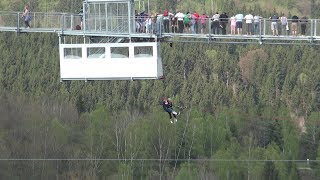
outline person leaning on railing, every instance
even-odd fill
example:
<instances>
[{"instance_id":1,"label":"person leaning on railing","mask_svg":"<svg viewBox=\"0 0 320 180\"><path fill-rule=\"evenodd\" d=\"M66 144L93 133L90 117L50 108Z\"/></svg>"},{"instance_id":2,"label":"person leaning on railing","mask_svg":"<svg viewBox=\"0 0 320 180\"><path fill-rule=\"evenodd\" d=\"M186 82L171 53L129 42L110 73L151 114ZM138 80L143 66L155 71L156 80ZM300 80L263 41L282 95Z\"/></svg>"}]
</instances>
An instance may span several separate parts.
<instances>
[{"instance_id":1,"label":"person leaning on railing","mask_svg":"<svg viewBox=\"0 0 320 180\"><path fill-rule=\"evenodd\" d=\"M166 9L165 8L163 15L163 24L165 33L169 33L169 26L170 18L175 15L173 14Z\"/></svg>"},{"instance_id":2,"label":"person leaning on railing","mask_svg":"<svg viewBox=\"0 0 320 180\"><path fill-rule=\"evenodd\" d=\"M219 20L220 14L217 12L212 16L211 21L212 21L211 24L212 34L219 34L219 26L220 22L219 24L220 18Z\"/></svg>"},{"instance_id":3,"label":"person leaning on railing","mask_svg":"<svg viewBox=\"0 0 320 180\"><path fill-rule=\"evenodd\" d=\"M252 26L254 18L252 14L248 13L250 14L247 14L244 18L246 22L246 25L247 35L252 35L253 33L253 24Z\"/></svg>"},{"instance_id":4,"label":"person leaning on railing","mask_svg":"<svg viewBox=\"0 0 320 180\"><path fill-rule=\"evenodd\" d=\"M201 31L202 35L204 33L206 33L207 29L206 31L207 27L207 21L209 17L204 13L199 17L201 26Z\"/></svg>"},{"instance_id":5,"label":"person leaning on railing","mask_svg":"<svg viewBox=\"0 0 320 180\"><path fill-rule=\"evenodd\" d=\"M254 34L256 35L260 34L260 25L262 17L258 14L257 13L254 17Z\"/></svg>"},{"instance_id":6,"label":"person leaning on railing","mask_svg":"<svg viewBox=\"0 0 320 180\"><path fill-rule=\"evenodd\" d=\"M177 17L173 16L169 19L171 19L171 25L172 33L177 33L178 32L177 23Z\"/></svg>"},{"instance_id":7,"label":"person leaning on railing","mask_svg":"<svg viewBox=\"0 0 320 180\"><path fill-rule=\"evenodd\" d=\"M225 12L221 14L220 15L219 19L220 17L220 25L222 33L222 35L226 35L226 28L228 21L228 16L226 12Z\"/></svg>"}]
</instances>

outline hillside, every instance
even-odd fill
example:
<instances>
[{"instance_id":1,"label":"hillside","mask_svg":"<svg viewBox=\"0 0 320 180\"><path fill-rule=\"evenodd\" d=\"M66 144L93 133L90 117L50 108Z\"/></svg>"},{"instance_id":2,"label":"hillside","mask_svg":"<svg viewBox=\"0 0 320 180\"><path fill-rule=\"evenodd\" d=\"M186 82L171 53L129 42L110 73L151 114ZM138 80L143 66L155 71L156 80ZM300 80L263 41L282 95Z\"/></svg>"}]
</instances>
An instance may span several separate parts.
<instances>
[{"instance_id":1,"label":"hillside","mask_svg":"<svg viewBox=\"0 0 320 180\"><path fill-rule=\"evenodd\" d=\"M56 34L38 33L29 33L19 34L1 32L0 38L0 179L173 179L182 180L205 179L295 179L316 179L320 174L320 66L319 55L320 47L309 45L279 45L192 43L182 42L160 43L165 75L165 80L117 81L70 81L60 82L59 71L59 42ZM78 12L80 2L73 0L43 1L31 1L34 11L59 11ZM260 1L215 1L211 7L212 1L201 0L208 12L215 6L222 10L239 11L233 4L244 4L248 9ZM162 97L172 97L175 110L182 111L177 123L171 124L168 116L160 104ZM304 8L297 1L274 1L277 11L286 11L303 13L308 11L308 7ZM160 9L170 3L180 9L186 10L191 7L202 8L188 1L156 1L150 0L154 9ZM23 6L22 2L2 0L0 6L8 10L20 10ZM274 7L262 1L256 9L262 9L267 13ZM297 8L287 6L292 2Z\"/></svg>"},{"instance_id":2,"label":"hillside","mask_svg":"<svg viewBox=\"0 0 320 180\"><path fill-rule=\"evenodd\" d=\"M291 46L218 45L202 43L195 44L185 43L162 44L162 48L166 77L164 81L133 81L59 82L58 44L56 35L40 34L28 34L0 33L1 64L0 69L0 113L1 145L0 150L2 158L37 158L54 159L58 158L129 159L149 159L143 164L141 160L125 161L82 161L78 163L71 161L16 162L0 161L0 178L7 179L11 177L28 177L49 178L53 177L83 179L121 177L147 179L172 176L183 179L199 177L226 178L227 170L231 179L265 178L272 177L282 179L299 179L301 172L304 177L318 172L319 148L320 86L320 62L318 58L319 48L310 46ZM173 97L175 104L186 106L175 125L169 123L168 116L158 104L161 97L168 96ZM309 165L305 162L291 164L280 160L289 160L293 162L302 159L312 159L314 163ZM301 167L311 167L310 171L300 171ZM249 163L241 163L243 159L254 159ZM160 162L151 159L170 159ZM278 163L264 160L279 160ZM202 163L196 159L205 159ZM233 161L220 161L224 159Z\"/></svg>"}]
</instances>

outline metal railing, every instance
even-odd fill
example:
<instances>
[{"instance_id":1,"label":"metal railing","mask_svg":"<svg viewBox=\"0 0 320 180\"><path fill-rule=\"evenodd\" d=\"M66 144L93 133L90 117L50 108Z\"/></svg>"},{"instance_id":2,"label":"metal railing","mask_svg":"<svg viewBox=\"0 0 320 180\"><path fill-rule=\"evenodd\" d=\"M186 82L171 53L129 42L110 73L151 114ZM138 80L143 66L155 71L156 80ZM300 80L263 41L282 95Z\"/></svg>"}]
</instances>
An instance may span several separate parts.
<instances>
[{"instance_id":1,"label":"metal railing","mask_svg":"<svg viewBox=\"0 0 320 180\"><path fill-rule=\"evenodd\" d=\"M104 32L119 33L129 33L129 23L128 18L124 16L120 16L116 17L114 16L110 17L104 16L91 16L84 21L84 24L82 24L82 16L78 14L60 13L50 13L34 12L30 13L31 18L30 25L30 29L36 30L37 29L45 31L45 30L50 31L59 30L63 31L72 30L80 30L79 27L83 30L88 31ZM0 11L0 30L9 30L16 31L27 28L25 24L25 20L21 12L6 12Z\"/></svg>"},{"instance_id":2,"label":"metal railing","mask_svg":"<svg viewBox=\"0 0 320 180\"><path fill-rule=\"evenodd\" d=\"M169 33L192 34L201 34L224 35L233 35L231 32L230 19L222 19L218 22L214 22L211 18L207 18L203 20L190 21L187 25L185 22L181 21L183 25L181 27L184 29L180 30L180 29L178 20L174 21L171 18L168 23L169 25L169 31L165 30L164 20L161 20L160 25L162 33ZM260 35L264 36L273 35L272 28L272 20L264 18L260 20L257 24L252 21L251 28L252 28L251 33L247 33L249 27L245 20L242 21L242 33L238 34L237 27L234 35ZM297 36L303 35L308 36L320 36L320 32L316 30L320 28L320 24L318 19L308 19L307 22L302 22L298 19L297 26ZM278 33L275 33L275 35L284 36L288 36L292 35L292 19L288 19L287 25L282 25L280 20L276 21L276 25ZM150 26L156 27L159 22L154 19ZM305 33L303 33L303 24L305 27ZM155 31L159 31L159 28L155 30ZM225 28L225 33L222 32ZM194 27L194 31L192 30Z\"/></svg>"},{"instance_id":3,"label":"metal railing","mask_svg":"<svg viewBox=\"0 0 320 180\"><path fill-rule=\"evenodd\" d=\"M80 25L81 21L81 16L76 14L58 13L48 13L36 12L32 12L30 13L31 19L29 22L30 26L30 28L37 29L59 30L60 29L75 29L76 25ZM0 30L5 29L16 28L16 30L26 28L24 16L23 18L21 12L0 12Z\"/></svg>"},{"instance_id":4,"label":"metal railing","mask_svg":"<svg viewBox=\"0 0 320 180\"><path fill-rule=\"evenodd\" d=\"M150 19L148 16L141 18L132 17L129 20L127 16L107 16L107 14L95 16L91 15L86 19L84 19L82 27L81 26L82 16L78 14L62 13L53 13L31 12L30 30L26 30L24 19L21 12L8 12L0 11L0 31L15 31L19 32L23 31L42 32L71 31L70 35L74 31L83 31L83 35L87 32L94 32L97 36L102 35L106 36L109 34L117 35L123 34L132 35L155 34L159 37L167 34L175 36L184 35L188 35L192 37L197 37L197 35L207 35L201 37L223 37L227 38L232 35L232 37L241 36L260 38L275 38L271 29L272 20L264 18L258 24L256 30L254 23L252 25L252 33L247 33L248 27L244 19L242 22L242 33L238 34L236 29L236 34L231 34L230 20L229 18L219 22L215 33L214 24L211 18L201 20L191 21L187 24L183 22L179 27L179 21L173 21L170 18L168 24L168 29L165 28L165 22L162 17L154 17ZM299 38L301 37L320 40L320 21L317 19L308 19L305 23L305 34L303 31L302 22L297 22L297 34L296 36L292 34L292 20L288 18L288 26L282 26L280 21L277 21L278 34L274 35L283 38Z\"/></svg>"}]
</instances>

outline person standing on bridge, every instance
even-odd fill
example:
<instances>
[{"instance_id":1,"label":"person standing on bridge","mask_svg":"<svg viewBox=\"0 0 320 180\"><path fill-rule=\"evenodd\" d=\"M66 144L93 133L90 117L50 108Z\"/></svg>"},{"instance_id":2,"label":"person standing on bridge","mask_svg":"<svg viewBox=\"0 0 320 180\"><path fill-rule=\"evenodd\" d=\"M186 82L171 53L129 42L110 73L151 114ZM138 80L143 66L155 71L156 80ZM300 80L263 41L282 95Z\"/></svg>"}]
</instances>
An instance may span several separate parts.
<instances>
[{"instance_id":1,"label":"person standing on bridge","mask_svg":"<svg viewBox=\"0 0 320 180\"><path fill-rule=\"evenodd\" d=\"M230 19L230 27L231 35L235 35L236 33L236 17L234 16L233 15Z\"/></svg>"},{"instance_id":2,"label":"person standing on bridge","mask_svg":"<svg viewBox=\"0 0 320 180\"><path fill-rule=\"evenodd\" d=\"M285 13L282 13L282 16L280 17L281 27L280 25L281 29L280 27L281 30L280 33L281 31L280 35L288 35L288 30L289 30L287 17L283 14Z\"/></svg>"},{"instance_id":3,"label":"person standing on bridge","mask_svg":"<svg viewBox=\"0 0 320 180\"><path fill-rule=\"evenodd\" d=\"M291 22L291 28L292 34L293 36L297 36L297 32L298 22L299 17L295 15L293 15L291 19L292 24Z\"/></svg>"},{"instance_id":4,"label":"person standing on bridge","mask_svg":"<svg viewBox=\"0 0 320 180\"><path fill-rule=\"evenodd\" d=\"M201 26L201 32L202 34L207 32L206 28L207 29L208 18L210 18L204 13L199 17ZM195 20L196 22L196 19Z\"/></svg>"},{"instance_id":5,"label":"person standing on bridge","mask_svg":"<svg viewBox=\"0 0 320 180\"><path fill-rule=\"evenodd\" d=\"M220 14L219 18L220 20L220 24L222 35L226 35L226 28L228 21L229 21L228 16L226 12L225 12L221 14Z\"/></svg>"},{"instance_id":6,"label":"person standing on bridge","mask_svg":"<svg viewBox=\"0 0 320 180\"><path fill-rule=\"evenodd\" d=\"M213 15L211 19L212 22L211 23L212 34L219 34L219 29L220 21L219 17L220 19L220 15L217 11L216 14Z\"/></svg>"},{"instance_id":7,"label":"person standing on bridge","mask_svg":"<svg viewBox=\"0 0 320 180\"><path fill-rule=\"evenodd\" d=\"M171 25L172 33L177 33L178 32L177 23L177 18L175 16L171 16L173 17L170 17L171 21Z\"/></svg>"},{"instance_id":8,"label":"person standing on bridge","mask_svg":"<svg viewBox=\"0 0 320 180\"><path fill-rule=\"evenodd\" d=\"M195 33L198 34L199 33L200 25L199 21L200 17L200 16L197 12L193 12L193 14L195 18L196 22L195 20Z\"/></svg>"},{"instance_id":9,"label":"person standing on bridge","mask_svg":"<svg viewBox=\"0 0 320 180\"><path fill-rule=\"evenodd\" d=\"M301 31L301 35L304 36L306 35L306 30L308 21L306 16L303 16L300 20Z\"/></svg>"},{"instance_id":10,"label":"person standing on bridge","mask_svg":"<svg viewBox=\"0 0 320 180\"><path fill-rule=\"evenodd\" d=\"M191 14L190 25L191 33L194 34L196 34L196 27L195 27L197 19L195 15L193 13Z\"/></svg>"},{"instance_id":11,"label":"person standing on bridge","mask_svg":"<svg viewBox=\"0 0 320 180\"><path fill-rule=\"evenodd\" d=\"M243 24L242 22L244 17L242 13L240 13L235 16L236 20L236 26L238 35L241 35L242 34L242 30Z\"/></svg>"},{"instance_id":12,"label":"person standing on bridge","mask_svg":"<svg viewBox=\"0 0 320 180\"><path fill-rule=\"evenodd\" d=\"M184 25L184 17L185 15L179 11L178 12L175 16L177 18L178 24L178 33L183 33Z\"/></svg>"},{"instance_id":13,"label":"person standing on bridge","mask_svg":"<svg viewBox=\"0 0 320 180\"><path fill-rule=\"evenodd\" d=\"M30 15L29 4L25 5L22 16L24 19L26 28L29 29L30 27L31 16Z\"/></svg>"},{"instance_id":14,"label":"person standing on bridge","mask_svg":"<svg viewBox=\"0 0 320 180\"><path fill-rule=\"evenodd\" d=\"M167 10L167 9L165 9L163 15L163 24L165 33L169 33L169 26L170 18L174 15Z\"/></svg>"},{"instance_id":15,"label":"person standing on bridge","mask_svg":"<svg viewBox=\"0 0 320 180\"><path fill-rule=\"evenodd\" d=\"M271 28L273 36L278 36L278 24L279 18L276 14L275 12L274 15L269 18L270 20L271 18Z\"/></svg>"},{"instance_id":16,"label":"person standing on bridge","mask_svg":"<svg viewBox=\"0 0 320 180\"><path fill-rule=\"evenodd\" d=\"M185 31L183 32L187 33L190 33L190 22L191 16L190 12L187 12L184 16L183 20L184 22Z\"/></svg>"},{"instance_id":17,"label":"person standing on bridge","mask_svg":"<svg viewBox=\"0 0 320 180\"><path fill-rule=\"evenodd\" d=\"M250 14L247 14L244 18L246 22L246 27L247 35L252 35L253 33L253 24L252 26L254 18L252 14L248 13Z\"/></svg>"},{"instance_id":18,"label":"person standing on bridge","mask_svg":"<svg viewBox=\"0 0 320 180\"><path fill-rule=\"evenodd\" d=\"M261 29L260 27L261 25L261 21L262 17L258 14L257 13L254 17L254 33L255 35L259 35L261 32L260 33Z\"/></svg>"}]
</instances>

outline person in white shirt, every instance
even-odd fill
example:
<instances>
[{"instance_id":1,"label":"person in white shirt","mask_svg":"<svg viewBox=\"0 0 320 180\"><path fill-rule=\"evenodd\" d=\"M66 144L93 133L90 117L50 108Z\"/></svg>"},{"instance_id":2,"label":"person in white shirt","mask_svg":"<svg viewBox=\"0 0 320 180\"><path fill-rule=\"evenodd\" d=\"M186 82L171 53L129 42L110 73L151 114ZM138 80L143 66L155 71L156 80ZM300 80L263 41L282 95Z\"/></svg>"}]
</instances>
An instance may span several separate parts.
<instances>
[{"instance_id":1,"label":"person in white shirt","mask_svg":"<svg viewBox=\"0 0 320 180\"><path fill-rule=\"evenodd\" d=\"M212 21L211 27L213 35L214 34L219 34L219 19L220 15L217 11L216 14L213 15L211 19Z\"/></svg>"},{"instance_id":2,"label":"person in white shirt","mask_svg":"<svg viewBox=\"0 0 320 180\"><path fill-rule=\"evenodd\" d=\"M262 17L257 14L257 15L254 16L254 33L255 35L259 35L260 33L260 25Z\"/></svg>"},{"instance_id":3,"label":"person in white shirt","mask_svg":"<svg viewBox=\"0 0 320 180\"><path fill-rule=\"evenodd\" d=\"M183 33L184 25L184 20L183 22L184 18L184 14L179 11L178 12L175 16L177 18L178 24L178 33Z\"/></svg>"},{"instance_id":4,"label":"person in white shirt","mask_svg":"<svg viewBox=\"0 0 320 180\"><path fill-rule=\"evenodd\" d=\"M253 29L253 24L252 26L253 22L253 18L254 19L253 15L249 13L250 14L247 14L244 18L246 21L246 25L247 35L252 35Z\"/></svg>"},{"instance_id":5,"label":"person in white shirt","mask_svg":"<svg viewBox=\"0 0 320 180\"><path fill-rule=\"evenodd\" d=\"M145 23L146 33L152 33L153 32L152 27L152 17L149 15L148 15Z\"/></svg>"},{"instance_id":6,"label":"person in white shirt","mask_svg":"<svg viewBox=\"0 0 320 180\"><path fill-rule=\"evenodd\" d=\"M280 35L288 35L289 28L288 26L288 22L287 18L284 14L284 12L280 18L280 22L281 24L280 28L281 26Z\"/></svg>"}]
</instances>

